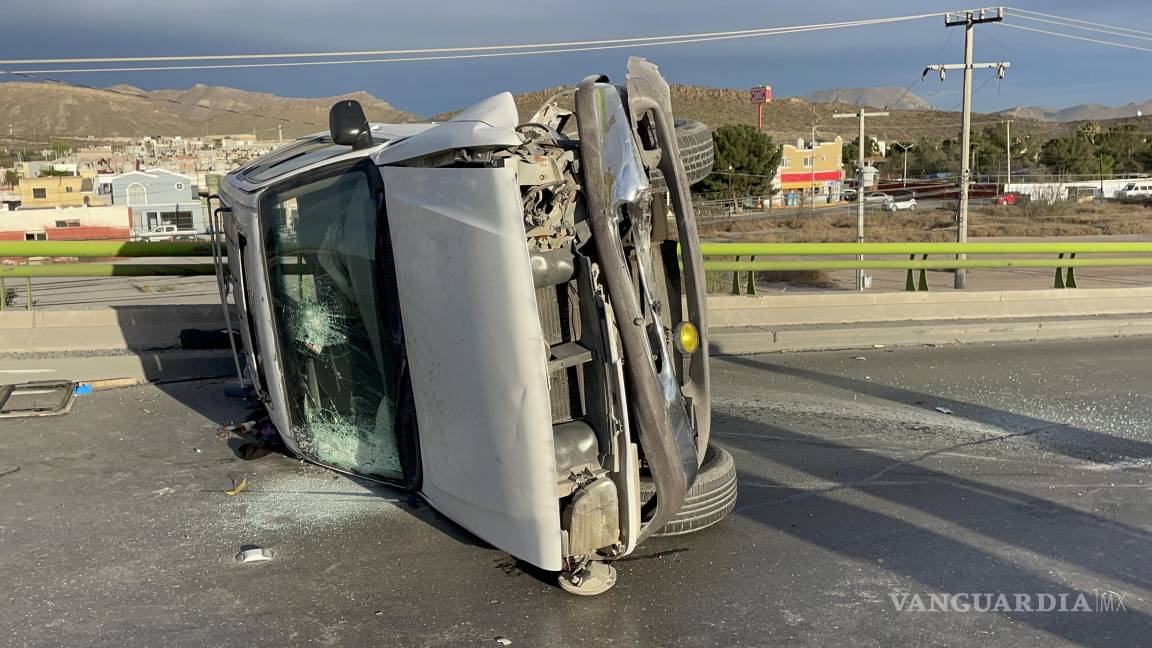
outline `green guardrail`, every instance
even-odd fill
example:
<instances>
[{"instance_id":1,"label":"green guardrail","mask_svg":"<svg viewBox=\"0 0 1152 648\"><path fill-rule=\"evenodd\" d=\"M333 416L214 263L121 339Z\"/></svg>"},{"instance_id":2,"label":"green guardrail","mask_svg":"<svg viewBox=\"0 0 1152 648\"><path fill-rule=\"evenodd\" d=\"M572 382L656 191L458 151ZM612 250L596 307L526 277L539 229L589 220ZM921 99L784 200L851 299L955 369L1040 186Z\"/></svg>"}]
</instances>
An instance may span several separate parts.
<instances>
[{"instance_id":1,"label":"green guardrail","mask_svg":"<svg viewBox=\"0 0 1152 648\"><path fill-rule=\"evenodd\" d=\"M1152 242L1140 241L1112 242L1089 242L1070 241L1066 242L1022 242L990 243L981 242L953 243L937 242L903 243L701 243L702 256L818 256L940 254L966 254L983 255L1085 253L1152 253Z\"/></svg>"},{"instance_id":2,"label":"green guardrail","mask_svg":"<svg viewBox=\"0 0 1152 648\"><path fill-rule=\"evenodd\" d=\"M900 243L701 243L706 270L733 272L731 294L740 294L740 272L748 272L746 292L755 294L754 271L846 270L851 269L907 269L905 289L909 291L928 290L926 270L950 270L958 268L1055 268L1054 288L1077 288L1075 273L1076 267L1115 267L1152 266L1152 257L1110 257L1076 258L1076 254L1152 254L1152 242L1138 241L1116 242L1050 241L1046 242ZM884 255L907 255L908 259L827 259L795 260L779 258L791 256L880 256ZM1053 258L990 258L968 259L966 255L1057 255ZM949 258L928 259L928 255L953 255ZM718 256L732 257L736 260L709 260ZM919 269L919 282L913 275Z\"/></svg>"},{"instance_id":3,"label":"green guardrail","mask_svg":"<svg viewBox=\"0 0 1152 648\"><path fill-rule=\"evenodd\" d=\"M1049 241L1032 243L735 243L701 243L705 271L733 272L733 294L740 294L740 272L747 273L746 292L755 293L754 272L772 270L907 269L906 290L928 290L926 271L962 268L1056 268L1054 286L1058 288L1076 288L1075 267L1117 267L1152 266L1152 256L1076 258L1077 254L1152 254L1152 241L1108 242ZM204 242L29 241L0 241L0 257L31 258L90 258L207 257L212 255L212 245ZM69 263L0 266L0 310L4 307L8 290L4 285L5 277L26 279L26 308L31 308L31 277L96 277L197 276L215 274L214 265L207 263L154 264ZM908 259L789 259L780 257L908 255ZM963 258L968 255L1018 255L1013 258ZM305 267L294 265L288 272L305 273ZM1049 258L1019 258L1019 255L1049 255ZM928 259L929 255L945 255L949 258ZM731 257L736 260L719 260L710 257ZM919 281L914 281L914 272L919 270Z\"/></svg>"},{"instance_id":4,"label":"green guardrail","mask_svg":"<svg viewBox=\"0 0 1152 648\"><path fill-rule=\"evenodd\" d=\"M109 241L0 241L0 257L129 257L159 257L212 256L211 242L131 242Z\"/></svg>"}]
</instances>

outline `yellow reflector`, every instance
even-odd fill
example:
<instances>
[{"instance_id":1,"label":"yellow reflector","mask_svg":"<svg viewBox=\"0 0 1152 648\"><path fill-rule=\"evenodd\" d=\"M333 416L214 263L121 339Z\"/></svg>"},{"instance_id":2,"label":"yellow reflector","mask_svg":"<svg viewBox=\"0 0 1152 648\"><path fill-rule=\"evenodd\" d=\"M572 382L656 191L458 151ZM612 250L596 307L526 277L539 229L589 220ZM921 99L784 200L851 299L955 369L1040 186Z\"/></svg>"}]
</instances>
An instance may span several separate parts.
<instances>
[{"instance_id":1,"label":"yellow reflector","mask_svg":"<svg viewBox=\"0 0 1152 648\"><path fill-rule=\"evenodd\" d=\"M683 354L693 354L699 347L700 341L699 332L695 325L690 322L685 321L676 326L674 340L677 347Z\"/></svg>"}]
</instances>

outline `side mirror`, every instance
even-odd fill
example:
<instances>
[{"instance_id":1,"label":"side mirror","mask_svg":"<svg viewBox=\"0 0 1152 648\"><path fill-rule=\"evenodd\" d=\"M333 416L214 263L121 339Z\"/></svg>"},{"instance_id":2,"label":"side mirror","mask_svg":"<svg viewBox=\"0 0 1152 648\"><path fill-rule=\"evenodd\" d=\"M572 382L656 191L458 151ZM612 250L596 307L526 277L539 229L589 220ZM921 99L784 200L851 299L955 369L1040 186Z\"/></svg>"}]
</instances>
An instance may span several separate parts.
<instances>
[{"instance_id":1,"label":"side mirror","mask_svg":"<svg viewBox=\"0 0 1152 648\"><path fill-rule=\"evenodd\" d=\"M372 138L369 124L360 103L354 100L344 100L334 104L329 110L329 123L330 133L335 144L352 146L354 150L372 146Z\"/></svg>"}]
</instances>

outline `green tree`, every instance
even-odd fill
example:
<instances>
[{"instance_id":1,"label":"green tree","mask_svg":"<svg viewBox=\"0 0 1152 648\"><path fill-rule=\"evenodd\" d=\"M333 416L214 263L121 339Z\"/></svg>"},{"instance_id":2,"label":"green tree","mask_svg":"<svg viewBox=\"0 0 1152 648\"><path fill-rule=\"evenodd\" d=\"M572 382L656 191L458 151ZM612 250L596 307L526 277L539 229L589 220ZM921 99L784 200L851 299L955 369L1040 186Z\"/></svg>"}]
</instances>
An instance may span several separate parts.
<instances>
[{"instance_id":1,"label":"green tree","mask_svg":"<svg viewBox=\"0 0 1152 648\"><path fill-rule=\"evenodd\" d=\"M1152 169L1152 165L1148 165L1142 161L1148 152L1152 152L1152 145L1148 140L1147 134L1139 132L1134 124L1124 124L1110 129L1096 136L1096 141L1099 154L1112 158L1115 162L1115 173L1135 173L1142 172Z\"/></svg>"},{"instance_id":2,"label":"green tree","mask_svg":"<svg viewBox=\"0 0 1152 648\"><path fill-rule=\"evenodd\" d=\"M781 159L782 150L771 137L759 131L753 126L741 124L729 124L717 128L713 133L715 156L714 172L697 185L699 190L721 196L733 195L740 196L765 196L773 194L772 183Z\"/></svg>"},{"instance_id":3,"label":"green tree","mask_svg":"<svg viewBox=\"0 0 1152 648\"><path fill-rule=\"evenodd\" d=\"M60 140L54 140L51 146L52 151L58 159L59 158L63 157L71 152L71 147L67 142Z\"/></svg>"},{"instance_id":4,"label":"green tree","mask_svg":"<svg viewBox=\"0 0 1152 648\"><path fill-rule=\"evenodd\" d=\"M18 172L14 169L7 169L4 174L4 183L10 187L14 187L19 184L20 177Z\"/></svg>"},{"instance_id":5,"label":"green tree","mask_svg":"<svg viewBox=\"0 0 1152 648\"><path fill-rule=\"evenodd\" d=\"M858 158L859 136L851 141L844 144L843 151L843 164L845 168L849 169L849 176L855 174L855 166ZM876 138L868 137L868 147L865 153L865 157L870 157L879 154L879 144Z\"/></svg>"},{"instance_id":6,"label":"green tree","mask_svg":"<svg viewBox=\"0 0 1152 648\"><path fill-rule=\"evenodd\" d=\"M921 138L908 153L908 173L910 177L916 177L951 171L955 171L953 162L946 153L940 141L931 140L927 138Z\"/></svg>"},{"instance_id":7,"label":"green tree","mask_svg":"<svg viewBox=\"0 0 1152 648\"><path fill-rule=\"evenodd\" d=\"M1079 133L1071 137L1055 138L1046 142L1041 148L1039 161L1053 173L1062 174L1087 175L1100 173L1101 164L1097 158L1096 149L1088 137Z\"/></svg>"}]
</instances>

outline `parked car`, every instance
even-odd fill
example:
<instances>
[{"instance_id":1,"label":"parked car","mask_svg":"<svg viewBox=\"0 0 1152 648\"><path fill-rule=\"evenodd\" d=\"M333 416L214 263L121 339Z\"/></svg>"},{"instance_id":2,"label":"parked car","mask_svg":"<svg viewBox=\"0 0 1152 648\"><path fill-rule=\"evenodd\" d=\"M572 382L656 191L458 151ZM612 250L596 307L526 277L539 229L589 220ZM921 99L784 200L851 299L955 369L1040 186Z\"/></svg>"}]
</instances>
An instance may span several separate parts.
<instances>
[{"instance_id":1,"label":"parked car","mask_svg":"<svg viewBox=\"0 0 1152 648\"><path fill-rule=\"evenodd\" d=\"M169 224L155 226L153 229L146 233L136 235L137 240L150 241L170 241L197 240L198 236L198 232L193 229L180 229L177 225Z\"/></svg>"},{"instance_id":2,"label":"parked car","mask_svg":"<svg viewBox=\"0 0 1152 648\"><path fill-rule=\"evenodd\" d=\"M689 186L709 173L714 153L706 127L673 121L668 84L647 60L632 58L626 83L615 85L598 75L579 83L571 112L552 101L521 124L511 93L497 94L438 124L368 124L359 103L347 99L331 107L328 132L300 139L227 175L220 187L229 286L237 312L248 376L286 447L308 461L409 489L483 540L533 565L559 573L560 586L576 594L598 594L615 584L615 562L652 535L688 533L717 523L732 509L736 496L735 467L730 454L710 442L710 388L705 280Z\"/></svg>"},{"instance_id":3,"label":"parked car","mask_svg":"<svg viewBox=\"0 0 1152 648\"><path fill-rule=\"evenodd\" d=\"M889 198L883 205L883 209L890 212L903 211L914 211L916 208L916 198L910 195L903 196L894 196Z\"/></svg>"},{"instance_id":4,"label":"parked car","mask_svg":"<svg viewBox=\"0 0 1152 648\"><path fill-rule=\"evenodd\" d=\"M1148 197L1152 197L1152 180L1141 181L1128 183L1122 189L1118 190L1116 196L1119 198L1124 199Z\"/></svg>"},{"instance_id":5,"label":"parked car","mask_svg":"<svg viewBox=\"0 0 1152 648\"><path fill-rule=\"evenodd\" d=\"M853 202L856 200L858 194L857 190L853 189L845 189L841 192L841 196L844 201Z\"/></svg>"},{"instance_id":6,"label":"parked car","mask_svg":"<svg viewBox=\"0 0 1152 648\"><path fill-rule=\"evenodd\" d=\"M1015 193L1010 192L996 196L993 200L993 205L1015 205L1017 201L1017 197Z\"/></svg>"},{"instance_id":7,"label":"parked car","mask_svg":"<svg viewBox=\"0 0 1152 648\"><path fill-rule=\"evenodd\" d=\"M875 192L870 192L865 194L865 203L885 203L891 200L891 196L886 193L877 191Z\"/></svg>"}]
</instances>

